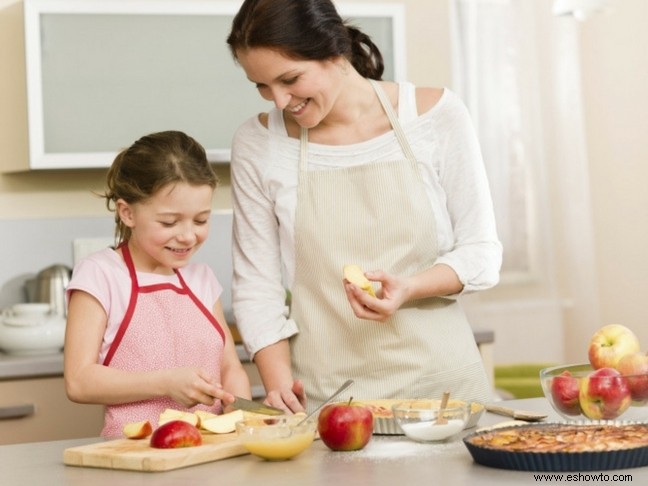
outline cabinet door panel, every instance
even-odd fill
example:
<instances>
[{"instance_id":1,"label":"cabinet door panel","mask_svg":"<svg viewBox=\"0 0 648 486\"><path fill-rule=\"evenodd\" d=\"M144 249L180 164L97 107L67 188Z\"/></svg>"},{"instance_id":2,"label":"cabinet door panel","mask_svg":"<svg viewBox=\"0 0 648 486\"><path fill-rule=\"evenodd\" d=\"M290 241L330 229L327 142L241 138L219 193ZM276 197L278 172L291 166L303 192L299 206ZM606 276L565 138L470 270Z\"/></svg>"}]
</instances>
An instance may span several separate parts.
<instances>
[{"instance_id":1,"label":"cabinet door panel","mask_svg":"<svg viewBox=\"0 0 648 486\"><path fill-rule=\"evenodd\" d=\"M64 382L62 377L4 381L0 382L0 444L7 444L89 437L99 436L103 423L103 406L78 404L69 401L65 393Z\"/></svg>"}]
</instances>

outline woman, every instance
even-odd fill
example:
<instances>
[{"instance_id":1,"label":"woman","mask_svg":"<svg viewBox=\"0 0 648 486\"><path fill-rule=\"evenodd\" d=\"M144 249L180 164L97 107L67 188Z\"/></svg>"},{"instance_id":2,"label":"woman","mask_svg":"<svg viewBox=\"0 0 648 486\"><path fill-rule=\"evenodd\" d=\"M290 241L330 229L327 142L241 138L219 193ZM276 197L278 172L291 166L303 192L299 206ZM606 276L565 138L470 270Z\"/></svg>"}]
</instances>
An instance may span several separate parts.
<instances>
[{"instance_id":1,"label":"woman","mask_svg":"<svg viewBox=\"0 0 648 486\"><path fill-rule=\"evenodd\" d=\"M492 393L470 327L455 297L463 293L488 288L498 283L501 256L488 185L476 137L464 105L449 89L415 88L412 84L380 81L384 65L379 50L364 33L344 23L329 0L245 0L234 20L228 43L235 58L263 97L274 102L276 109L248 120L235 134L232 149L232 175L234 222L234 263L233 302L236 321L248 350L252 353L268 393L266 403L292 411L302 410L306 402L304 384L309 398L308 409L314 408L349 377L355 378L353 394L357 399L435 397L448 389L456 398L488 400ZM350 262L372 270L365 274L378 288L376 298L342 278L342 267ZM287 306L285 288L292 299Z\"/></svg>"}]
</instances>

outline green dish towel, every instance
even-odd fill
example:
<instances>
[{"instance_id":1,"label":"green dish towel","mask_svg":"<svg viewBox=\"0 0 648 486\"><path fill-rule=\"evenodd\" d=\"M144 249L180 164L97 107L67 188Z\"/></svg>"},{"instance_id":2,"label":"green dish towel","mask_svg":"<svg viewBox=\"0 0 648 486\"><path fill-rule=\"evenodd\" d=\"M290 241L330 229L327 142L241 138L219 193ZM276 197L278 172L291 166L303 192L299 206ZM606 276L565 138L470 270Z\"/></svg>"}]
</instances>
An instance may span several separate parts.
<instances>
[{"instance_id":1,"label":"green dish towel","mask_svg":"<svg viewBox=\"0 0 648 486\"><path fill-rule=\"evenodd\" d=\"M540 370L547 367L554 366L554 363L521 363L523 364L501 365L497 365L494 370L495 380L495 387L508 392L515 398L531 398L544 396L541 385L539 375Z\"/></svg>"}]
</instances>

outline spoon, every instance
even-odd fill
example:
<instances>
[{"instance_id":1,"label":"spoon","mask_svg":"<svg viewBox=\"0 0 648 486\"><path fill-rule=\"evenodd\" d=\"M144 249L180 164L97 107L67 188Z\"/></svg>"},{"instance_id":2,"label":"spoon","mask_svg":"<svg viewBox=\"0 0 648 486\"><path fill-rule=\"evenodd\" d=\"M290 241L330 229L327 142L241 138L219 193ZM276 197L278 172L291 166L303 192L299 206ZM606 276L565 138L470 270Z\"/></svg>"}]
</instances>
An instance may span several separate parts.
<instances>
[{"instance_id":1,"label":"spoon","mask_svg":"<svg viewBox=\"0 0 648 486\"><path fill-rule=\"evenodd\" d=\"M434 425L443 425L447 424L447 419L443 415L444 411L447 405L449 399L450 393L449 391L444 392L442 397L441 402L437 416L437 420L435 421Z\"/></svg>"},{"instance_id":2,"label":"spoon","mask_svg":"<svg viewBox=\"0 0 648 486\"><path fill-rule=\"evenodd\" d=\"M334 399L341 393L351 386L354 382L353 380L349 379L341 386L328 398L320 405L303 419L297 424L297 426L301 425L312 417L321 409L327 404L331 402Z\"/></svg>"}]
</instances>

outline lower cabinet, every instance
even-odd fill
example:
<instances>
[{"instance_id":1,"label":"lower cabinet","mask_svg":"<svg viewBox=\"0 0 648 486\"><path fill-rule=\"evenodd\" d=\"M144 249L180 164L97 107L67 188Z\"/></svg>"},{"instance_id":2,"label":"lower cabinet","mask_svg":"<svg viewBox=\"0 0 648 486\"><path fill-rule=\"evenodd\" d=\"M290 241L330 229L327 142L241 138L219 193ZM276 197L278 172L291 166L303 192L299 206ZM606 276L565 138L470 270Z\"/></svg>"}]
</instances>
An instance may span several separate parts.
<instances>
[{"instance_id":1,"label":"lower cabinet","mask_svg":"<svg viewBox=\"0 0 648 486\"><path fill-rule=\"evenodd\" d=\"M37 378L0 381L0 444L7 444L91 437L99 436L103 425L103 407L99 405L76 404L68 400L65 390L63 377Z\"/></svg>"}]
</instances>

